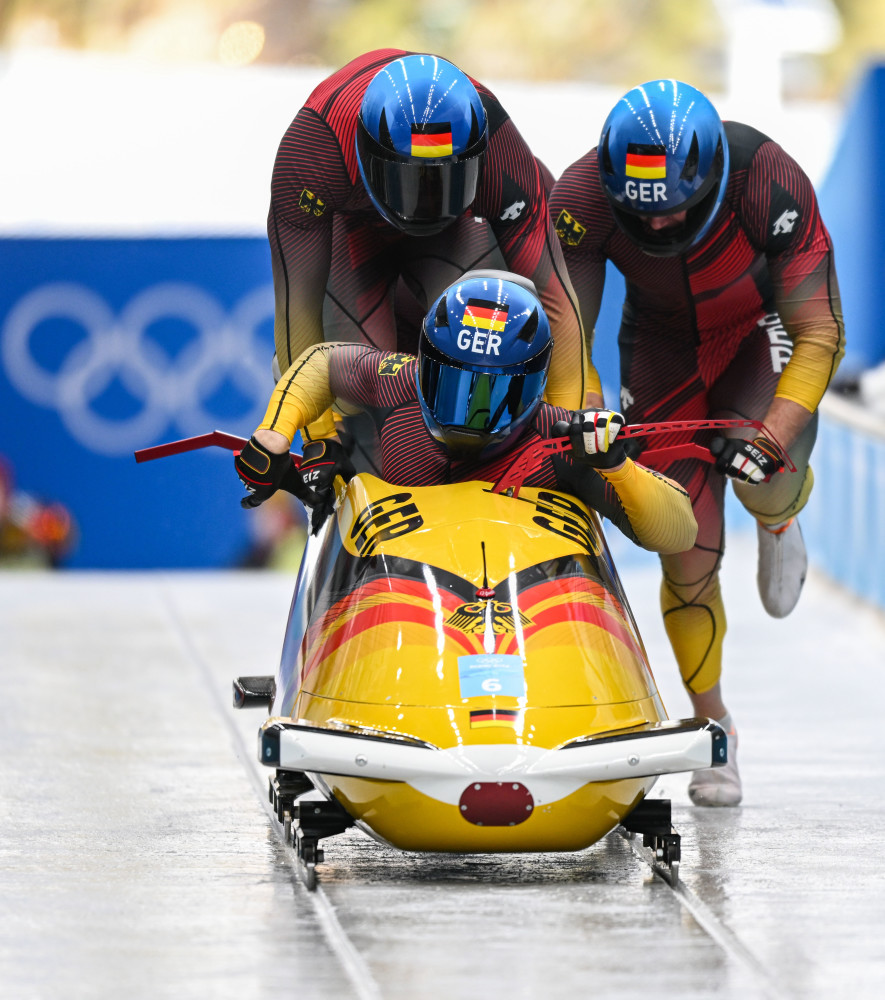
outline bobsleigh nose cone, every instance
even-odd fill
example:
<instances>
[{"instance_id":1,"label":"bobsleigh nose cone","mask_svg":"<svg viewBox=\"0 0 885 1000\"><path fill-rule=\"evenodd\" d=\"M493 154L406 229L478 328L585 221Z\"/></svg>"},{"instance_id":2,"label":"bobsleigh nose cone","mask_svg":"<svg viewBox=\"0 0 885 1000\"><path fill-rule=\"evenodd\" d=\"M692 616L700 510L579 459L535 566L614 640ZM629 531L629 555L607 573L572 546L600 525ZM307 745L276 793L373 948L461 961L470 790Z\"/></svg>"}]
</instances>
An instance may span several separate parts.
<instances>
[{"instance_id":1,"label":"bobsleigh nose cone","mask_svg":"<svg viewBox=\"0 0 885 1000\"><path fill-rule=\"evenodd\" d=\"M504 782L473 782L464 790L459 801L459 807L462 817L469 822L478 826L515 826L525 821L531 816L534 806L532 795L521 782Z\"/></svg>"}]
</instances>

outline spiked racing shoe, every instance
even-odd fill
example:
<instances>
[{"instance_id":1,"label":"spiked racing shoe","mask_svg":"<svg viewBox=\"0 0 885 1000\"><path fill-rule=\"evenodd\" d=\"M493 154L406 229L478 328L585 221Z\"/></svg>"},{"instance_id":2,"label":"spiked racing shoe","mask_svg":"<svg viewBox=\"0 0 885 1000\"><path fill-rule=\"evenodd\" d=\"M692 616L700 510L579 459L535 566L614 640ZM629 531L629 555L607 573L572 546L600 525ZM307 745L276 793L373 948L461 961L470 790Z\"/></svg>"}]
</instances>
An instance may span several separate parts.
<instances>
[{"instance_id":1,"label":"spiked racing shoe","mask_svg":"<svg viewBox=\"0 0 885 1000\"><path fill-rule=\"evenodd\" d=\"M767 613L774 618L783 618L790 614L798 602L807 573L807 555L800 527L795 517L780 525L766 526L757 521L758 551L758 569L757 580L761 601Z\"/></svg>"},{"instance_id":2,"label":"spiked racing shoe","mask_svg":"<svg viewBox=\"0 0 885 1000\"><path fill-rule=\"evenodd\" d=\"M742 787L736 759L738 743L737 733L729 714L719 721L727 735L727 762L724 766L708 768L694 771L688 787L688 795L695 806L732 807L739 805L742 798Z\"/></svg>"}]
</instances>

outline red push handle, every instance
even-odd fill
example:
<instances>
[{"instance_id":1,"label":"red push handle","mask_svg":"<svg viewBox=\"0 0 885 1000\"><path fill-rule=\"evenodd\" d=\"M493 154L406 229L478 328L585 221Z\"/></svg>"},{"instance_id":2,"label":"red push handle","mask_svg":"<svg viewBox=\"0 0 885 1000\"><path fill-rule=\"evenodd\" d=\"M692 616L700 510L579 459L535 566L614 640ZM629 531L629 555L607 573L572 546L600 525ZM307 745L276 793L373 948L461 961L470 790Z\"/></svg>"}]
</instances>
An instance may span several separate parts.
<instances>
[{"instance_id":1,"label":"red push handle","mask_svg":"<svg viewBox=\"0 0 885 1000\"><path fill-rule=\"evenodd\" d=\"M239 452L248 443L248 439L216 430L211 432L193 437L174 441L135 451L134 456L138 463L166 457L212 446L219 446L234 452ZM292 457L296 467L301 463L301 456L293 453Z\"/></svg>"}]
</instances>

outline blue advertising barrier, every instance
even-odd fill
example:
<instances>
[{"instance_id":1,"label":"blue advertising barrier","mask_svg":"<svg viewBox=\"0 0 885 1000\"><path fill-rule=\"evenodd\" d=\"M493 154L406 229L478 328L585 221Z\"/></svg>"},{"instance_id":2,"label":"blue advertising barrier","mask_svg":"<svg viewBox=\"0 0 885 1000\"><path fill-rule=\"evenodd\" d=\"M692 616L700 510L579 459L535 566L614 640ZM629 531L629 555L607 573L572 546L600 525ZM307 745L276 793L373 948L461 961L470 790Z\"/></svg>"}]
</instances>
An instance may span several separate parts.
<instances>
[{"instance_id":1,"label":"blue advertising barrier","mask_svg":"<svg viewBox=\"0 0 885 1000\"><path fill-rule=\"evenodd\" d=\"M829 393L822 403L818 437L812 457L815 486L801 520L811 562L840 584L878 608L885 609L885 459L885 419Z\"/></svg>"},{"instance_id":2,"label":"blue advertising barrier","mask_svg":"<svg viewBox=\"0 0 885 1000\"><path fill-rule=\"evenodd\" d=\"M261 419L272 388L273 300L268 246L262 238L145 239L0 239L0 437L0 452L12 465L19 490L67 505L79 527L79 544L62 564L73 568L204 568L236 565L250 544L249 522L256 514L238 507L243 492L233 470L230 453L213 448L137 465L132 452L158 443L218 429L247 437ZM624 280L611 268L594 355L610 399L618 398L616 339Z\"/></svg>"},{"instance_id":3,"label":"blue advertising barrier","mask_svg":"<svg viewBox=\"0 0 885 1000\"><path fill-rule=\"evenodd\" d=\"M835 147L830 170L817 191L822 215L832 237L846 329L846 354L837 377L845 380L885 360L885 329L882 322L881 286L885 268L885 193L879 176L880 166L885 156L885 65L875 65L866 73L843 120L842 133Z\"/></svg>"},{"instance_id":4,"label":"blue advertising barrier","mask_svg":"<svg viewBox=\"0 0 885 1000\"><path fill-rule=\"evenodd\" d=\"M18 489L66 504L78 525L80 541L63 565L85 568L212 567L235 565L249 543L248 512L239 508L240 489L229 452L212 449L138 465L132 455L137 448L218 429L247 437L261 419L272 388L273 304L268 247L263 238L217 239L0 239L0 452L12 465Z\"/></svg>"}]
</instances>

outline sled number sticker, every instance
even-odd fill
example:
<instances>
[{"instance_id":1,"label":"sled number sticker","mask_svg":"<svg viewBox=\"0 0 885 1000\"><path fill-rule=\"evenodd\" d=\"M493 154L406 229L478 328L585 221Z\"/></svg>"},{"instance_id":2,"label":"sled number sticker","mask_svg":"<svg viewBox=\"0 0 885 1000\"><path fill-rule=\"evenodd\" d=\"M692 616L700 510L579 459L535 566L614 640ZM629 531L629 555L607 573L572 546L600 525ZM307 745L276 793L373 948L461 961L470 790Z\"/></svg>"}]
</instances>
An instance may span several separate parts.
<instances>
[{"instance_id":1,"label":"sled number sticker","mask_svg":"<svg viewBox=\"0 0 885 1000\"><path fill-rule=\"evenodd\" d=\"M370 556L379 543L393 539L417 529L423 525L423 520L416 505L412 502L412 493L405 492L392 495L371 503L363 509L357 517L349 534L360 556Z\"/></svg>"},{"instance_id":2,"label":"sled number sticker","mask_svg":"<svg viewBox=\"0 0 885 1000\"><path fill-rule=\"evenodd\" d=\"M525 695L524 663L519 655L491 654L475 654L458 657L459 678L462 698L485 697L497 695L511 697L521 697Z\"/></svg>"}]
</instances>

